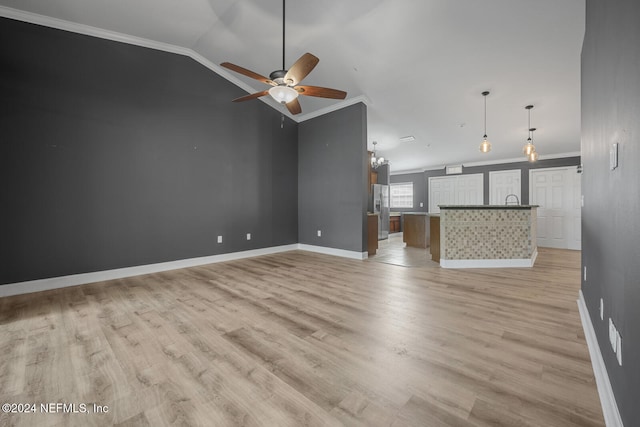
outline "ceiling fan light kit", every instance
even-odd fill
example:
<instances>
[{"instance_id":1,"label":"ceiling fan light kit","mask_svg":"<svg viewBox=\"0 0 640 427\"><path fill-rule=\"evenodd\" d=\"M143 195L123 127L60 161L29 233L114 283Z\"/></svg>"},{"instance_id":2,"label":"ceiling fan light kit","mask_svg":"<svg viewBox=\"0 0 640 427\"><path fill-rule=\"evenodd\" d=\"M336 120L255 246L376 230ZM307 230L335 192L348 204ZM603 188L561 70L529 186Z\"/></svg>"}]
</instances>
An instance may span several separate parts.
<instances>
[{"instance_id":1,"label":"ceiling fan light kit","mask_svg":"<svg viewBox=\"0 0 640 427\"><path fill-rule=\"evenodd\" d=\"M269 89L268 91L272 98L278 102L284 104L286 104L292 101L298 97L298 92L291 87L283 85L278 85L280 86L275 86Z\"/></svg>"},{"instance_id":2,"label":"ceiling fan light kit","mask_svg":"<svg viewBox=\"0 0 640 427\"><path fill-rule=\"evenodd\" d=\"M490 91L483 91L482 94L484 98L484 131L483 140L479 148L482 153L487 153L491 151L491 143L487 140L486 123L486 98L488 94L489 96Z\"/></svg>"},{"instance_id":3,"label":"ceiling fan light kit","mask_svg":"<svg viewBox=\"0 0 640 427\"><path fill-rule=\"evenodd\" d=\"M317 57L309 53L305 53L293 64L289 70L284 70L285 64L285 0L283 0L283 23L282 70L273 71L268 78L252 71L228 62L219 64L223 67L272 86L270 89L236 98L232 102L239 102L270 95L277 103L285 104L290 113L295 115L301 113L301 107L297 97L301 95L333 99L345 99L347 93L341 90L312 86L299 86L300 82L312 71L319 61Z\"/></svg>"}]
</instances>

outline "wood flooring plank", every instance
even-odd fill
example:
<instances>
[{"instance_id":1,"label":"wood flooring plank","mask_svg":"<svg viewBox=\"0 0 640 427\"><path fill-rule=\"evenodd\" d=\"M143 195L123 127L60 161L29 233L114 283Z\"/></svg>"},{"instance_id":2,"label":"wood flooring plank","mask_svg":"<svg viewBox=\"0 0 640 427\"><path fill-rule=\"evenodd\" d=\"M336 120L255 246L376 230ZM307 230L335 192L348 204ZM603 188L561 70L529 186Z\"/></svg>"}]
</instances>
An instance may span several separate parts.
<instances>
[{"instance_id":1,"label":"wood flooring plank","mask_svg":"<svg viewBox=\"0 0 640 427\"><path fill-rule=\"evenodd\" d=\"M427 263L406 263L409 267L294 251L0 299L0 399L4 402L90 402L110 407L108 414L0 414L0 425L77 426L170 426L428 426L604 426L591 365L575 301L580 285L580 253L572 251L541 249L535 267L528 269L482 269L446 270ZM392 257L404 256L400 248Z\"/></svg>"}]
</instances>

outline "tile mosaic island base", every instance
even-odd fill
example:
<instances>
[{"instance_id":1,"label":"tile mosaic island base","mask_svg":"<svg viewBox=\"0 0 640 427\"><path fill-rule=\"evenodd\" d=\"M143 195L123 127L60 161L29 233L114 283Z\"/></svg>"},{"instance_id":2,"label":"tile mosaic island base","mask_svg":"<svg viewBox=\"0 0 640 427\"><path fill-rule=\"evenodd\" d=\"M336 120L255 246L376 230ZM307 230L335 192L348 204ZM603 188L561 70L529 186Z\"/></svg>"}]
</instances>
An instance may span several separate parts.
<instances>
[{"instance_id":1,"label":"tile mosaic island base","mask_svg":"<svg viewBox=\"0 0 640 427\"><path fill-rule=\"evenodd\" d=\"M492 268L515 267L533 267L537 254L536 232L537 220L537 205L485 205L471 206L441 205L440 210L440 265L444 268Z\"/></svg>"}]
</instances>

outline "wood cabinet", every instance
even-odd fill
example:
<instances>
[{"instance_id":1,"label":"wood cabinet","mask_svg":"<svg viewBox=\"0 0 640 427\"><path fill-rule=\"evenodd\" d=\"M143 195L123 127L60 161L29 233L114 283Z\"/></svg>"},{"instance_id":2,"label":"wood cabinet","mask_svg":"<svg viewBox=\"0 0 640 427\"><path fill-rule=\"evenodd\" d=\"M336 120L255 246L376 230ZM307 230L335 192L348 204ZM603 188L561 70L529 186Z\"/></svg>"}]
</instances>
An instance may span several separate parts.
<instances>
[{"instance_id":1,"label":"wood cabinet","mask_svg":"<svg viewBox=\"0 0 640 427\"><path fill-rule=\"evenodd\" d=\"M428 248L428 228L427 222L428 218L426 214L413 214L405 213L404 216L403 240L407 246L422 248Z\"/></svg>"},{"instance_id":2,"label":"wood cabinet","mask_svg":"<svg viewBox=\"0 0 640 427\"><path fill-rule=\"evenodd\" d=\"M367 217L367 231L368 235L367 240L367 250L369 256L376 254L378 246L378 215L369 213Z\"/></svg>"},{"instance_id":3,"label":"wood cabinet","mask_svg":"<svg viewBox=\"0 0 640 427\"><path fill-rule=\"evenodd\" d=\"M401 220L400 216L390 216L390 233L396 233L401 231Z\"/></svg>"},{"instance_id":4,"label":"wood cabinet","mask_svg":"<svg viewBox=\"0 0 640 427\"><path fill-rule=\"evenodd\" d=\"M430 248L431 256L432 260L439 263L440 261L440 216L430 216Z\"/></svg>"}]
</instances>

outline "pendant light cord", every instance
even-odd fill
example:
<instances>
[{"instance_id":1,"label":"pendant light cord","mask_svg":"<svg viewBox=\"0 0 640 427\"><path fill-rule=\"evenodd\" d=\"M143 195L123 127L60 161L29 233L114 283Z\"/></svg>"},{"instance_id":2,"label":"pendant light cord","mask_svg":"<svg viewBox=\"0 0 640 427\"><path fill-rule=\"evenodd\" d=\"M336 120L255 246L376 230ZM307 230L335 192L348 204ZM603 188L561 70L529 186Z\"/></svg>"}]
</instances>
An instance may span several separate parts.
<instances>
[{"instance_id":1,"label":"pendant light cord","mask_svg":"<svg viewBox=\"0 0 640 427\"><path fill-rule=\"evenodd\" d=\"M487 138L486 125L486 110L487 112L486 105L486 99L487 95L484 95L484 136L485 140Z\"/></svg>"}]
</instances>

